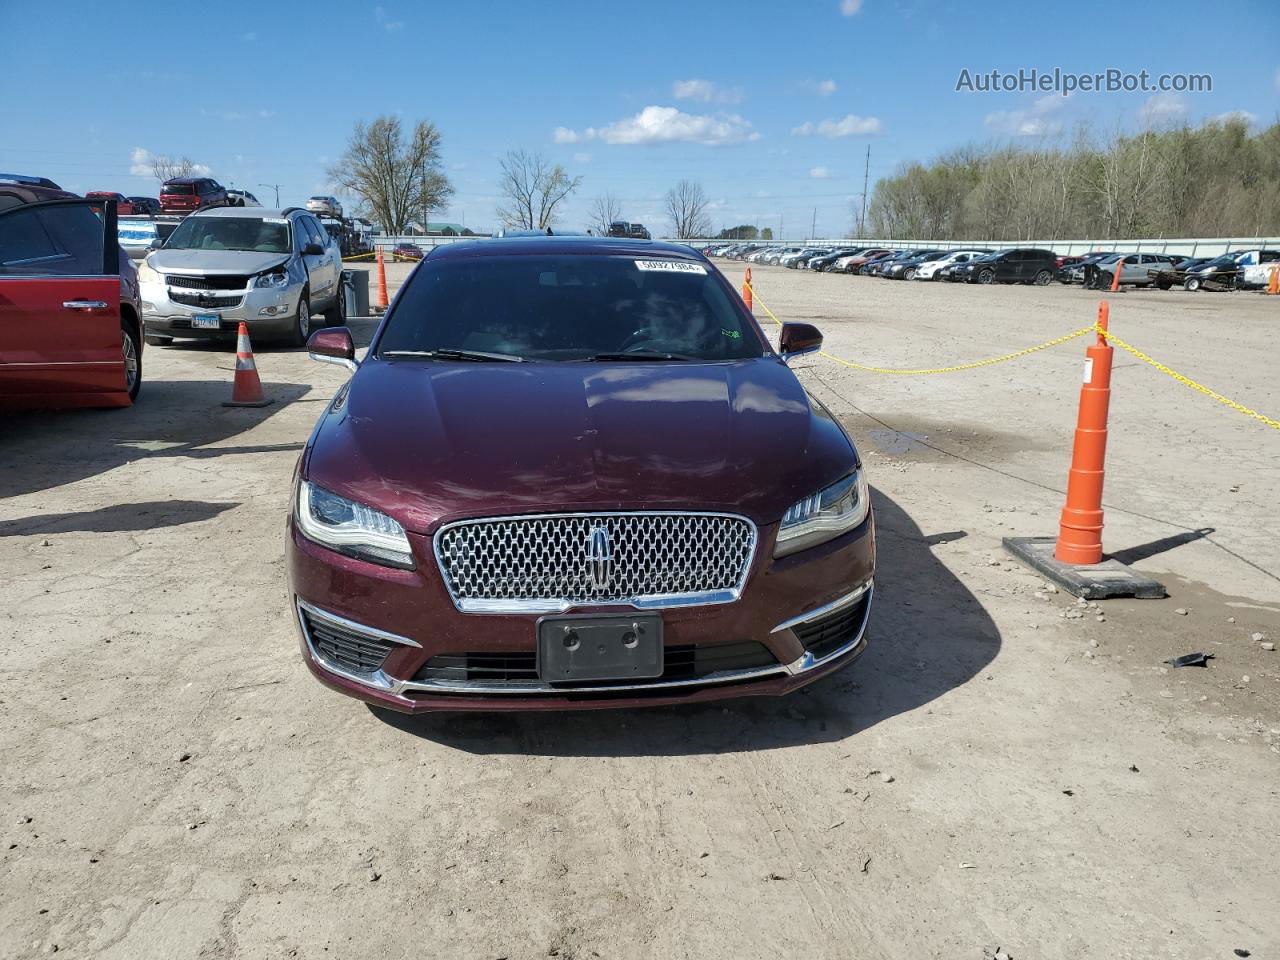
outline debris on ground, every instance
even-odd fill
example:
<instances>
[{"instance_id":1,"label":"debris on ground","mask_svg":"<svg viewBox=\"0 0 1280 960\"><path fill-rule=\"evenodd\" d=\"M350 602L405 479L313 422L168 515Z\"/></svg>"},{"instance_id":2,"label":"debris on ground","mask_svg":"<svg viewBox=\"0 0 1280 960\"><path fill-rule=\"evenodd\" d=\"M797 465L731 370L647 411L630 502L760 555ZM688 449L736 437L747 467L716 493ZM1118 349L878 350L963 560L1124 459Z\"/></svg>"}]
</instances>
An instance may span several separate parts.
<instances>
[{"instance_id":1,"label":"debris on ground","mask_svg":"<svg viewBox=\"0 0 1280 960\"><path fill-rule=\"evenodd\" d=\"M1213 659L1214 655L1201 652L1197 652L1166 660L1164 662L1176 668L1180 667L1195 666L1207 667L1209 659Z\"/></svg>"}]
</instances>

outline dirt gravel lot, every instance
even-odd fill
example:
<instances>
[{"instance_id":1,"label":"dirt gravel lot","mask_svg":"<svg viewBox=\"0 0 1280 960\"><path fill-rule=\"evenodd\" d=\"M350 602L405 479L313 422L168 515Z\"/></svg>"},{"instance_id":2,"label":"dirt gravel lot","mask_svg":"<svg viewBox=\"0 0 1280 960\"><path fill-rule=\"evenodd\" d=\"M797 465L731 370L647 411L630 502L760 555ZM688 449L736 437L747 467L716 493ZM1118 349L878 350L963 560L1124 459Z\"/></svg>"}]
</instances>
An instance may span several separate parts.
<instances>
[{"instance_id":1,"label":"dirt gravel lot","mask_svg":"<svg viewBox=\"0 0 1280 960\"><path fill-rule=\"evenodd\" d=\"M201 345L147 349L143 395L134 409L6 417L0 466L0 749L0 957L149 958L913 957L1136 958L1280 957L1280 657L1250 635L1280 631L1280 436L1118 353L1107 481L1107 549L1166 581L1168 601L1111 601L1067 620L1075 604L1000 553L1001 536L1055 533L1085 346L1078 340L1009 364L928 378L872 376L817 356L802 363L804 381L847 425L866 456L876 494L880 555L871 649L858 665L787 700L584 715L444 716L392 721L317 685L301 663L284 593L283 530L296 454L344 372L262 344L256 357L272 407L227 410L233 354ZM819 324L832 354L872 365L920 367L960 363L1025 347L1091 323L1098 297L1076 289L908 284L760 267L754 285L775 313ZM1275 366L1280 297L1134 292L1112 297L1114 331L1176 368L1273 417L1280 408ZM1169 670L1163 659L1196 650L1215 654L1208 669ZM352 324L367 343L371 321Z\"/></svg>"}]
</instances>

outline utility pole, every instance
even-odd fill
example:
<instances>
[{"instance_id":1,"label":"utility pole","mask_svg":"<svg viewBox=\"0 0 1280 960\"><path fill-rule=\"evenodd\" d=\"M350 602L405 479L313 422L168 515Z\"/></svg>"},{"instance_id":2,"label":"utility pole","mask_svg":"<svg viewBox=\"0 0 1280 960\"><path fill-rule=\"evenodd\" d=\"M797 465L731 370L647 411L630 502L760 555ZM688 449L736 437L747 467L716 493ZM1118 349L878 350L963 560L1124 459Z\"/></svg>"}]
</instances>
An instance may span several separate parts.
<instances>
[{"instance_id":1,"label":"utility pole","mask_svg":"<svg viewBox=\"0 0 1280 960\"><path fill-rule=\"evenodd\" d=\"M783 217L780 213L779 220L779 235L778 239L782 240L784 235L783 230Z\"/></svg>"},{"instance_id":2,"label":"utility pole","mask_svg":"<svg viewBox=\"0 0 1280 960\"><path fill-rule=\"evenodd\" d=\"M869 163L871 147L868 143L864 171L864 185L859 223L859 239L865 238L865 219L867 199L867 194L869 178Z\"/></svg>"},{"instance_id":3,"label":"utility pole","mask_svg":"<svg viewBox=\"0 0 1280 960\"><path fill-rule=\"evenodd\" d=\"M423 215L423 233L425 237L429 232L429 227L427 197L427 165L425 157L422 163L422 193Z\"/></svg>"},{"instance_id":4,"label":"utility pole","mask_svg":"<svg viewBox=\"0 0 1280 960\"><path fill-rule=\"evenodd\" d=\"M816 239L816 206L813 211L813 215L812 219L810 241Z\"/></svg>"},{"instance_id":5,"label":"utility pole","mask_svg":"<svg viewBox=\"0 0 1280 960\"><path fill-rule=\"evenodd\" d=\"M266 188L273 189L275 193L275 205L276 209L279 209L279 184L271 184L261 183L257 185Z\"/></svg>"}]
</instances>

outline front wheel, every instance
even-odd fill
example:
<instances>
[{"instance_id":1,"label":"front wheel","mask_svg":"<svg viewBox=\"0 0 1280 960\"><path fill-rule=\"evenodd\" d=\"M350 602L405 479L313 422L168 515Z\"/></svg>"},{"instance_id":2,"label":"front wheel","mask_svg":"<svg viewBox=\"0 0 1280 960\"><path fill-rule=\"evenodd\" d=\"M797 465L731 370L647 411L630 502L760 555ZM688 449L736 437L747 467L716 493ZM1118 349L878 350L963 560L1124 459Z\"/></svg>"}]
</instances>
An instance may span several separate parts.
<instances>
[{"instance_id":1,"label":"front wheel","mask_svg":"<svg viewBox=\"0 0 1280 960\"><path fill-rule=\"evenodd\" d=\"M122 324L122 351L126 386L130 402L135 402L140 390L142 376L141 351L137 334L129 324Z\"/></svg>"},{"instance_id":2,"label":"front wheel","mask_svg":"<svg viewBox=\"0 0 1280 960\"><path fill-rule=\"evenodd\" d=\"M916 270L912 268L905 271L903 275L903 280L913 280L916 276Z\"/></svg>"},{"instance_id":3,"label":"front wheel","mask_svg":"<svg viewBox=\"0 0 1280 960\"><path fill-rule=\"evenodd\" d=\"M995 277L994 271L990 269L983 269L978 276L978 282L982 284L990 284L994 283Z\"/></svg>"},{"instance_id":4,"label":"front wheel","mask_svg":"<svg viewBox=\"0 0 1280 960\"><path fill-rule=\"evenodd\" d=\"M301 347L305 346L310 333L311 321L308 298L305 294L300 297L296 321L288 337L288 344L295 347Z\"/></svg>"},{"instance_id":5,"label":"front wheel","mask_svg":"<svg viewBox=\"0 0 1280 960\"><path fill-rule=\"evenodd\" d=\"M1200 278L1196 277L1188 277L1184 284L1184 289L1191 292L1198 291L1202 285Z\"/></svg>"},{"instance_id":6,"label":"front wheel","mask_svg":"<svg viewBox=\"0 0 1280 960\"><path fill-rule=\"evenodd\" d=\"M1038 286L1045 286L1052 280L1052 273L1048 270L1041 270L1034 277L1033 283Z\"/></svg>"}]
</instances>

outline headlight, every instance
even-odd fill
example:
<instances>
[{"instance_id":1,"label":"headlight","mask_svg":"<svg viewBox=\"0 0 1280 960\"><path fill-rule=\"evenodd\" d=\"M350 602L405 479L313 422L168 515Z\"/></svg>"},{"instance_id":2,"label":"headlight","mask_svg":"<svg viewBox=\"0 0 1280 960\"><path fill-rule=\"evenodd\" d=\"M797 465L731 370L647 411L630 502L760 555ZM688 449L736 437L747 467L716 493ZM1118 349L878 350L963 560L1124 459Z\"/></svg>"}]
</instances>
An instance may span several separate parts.
<instances>
[{"instance_id":1,"label":"headlight","mask_svg":"<svg viewBox=\"0 0 1280 960\"><path fill-rule=\"evenodd\" d=\"M309 539L342 553L384 565L412 570L414 563L409 542L402 526L392 518L370 507L344 498L306 481L299 481L296 516L299 529Z\"/></svg>"},{"instance_id":2,"label":"headlight","mask_svg":"<svg viewBox=\"0 0 1280 960\"><path fill-rule=\"evenodd\" d=\"M283 271L260 274L254 279L254 288L283 288L287 286L289 282L288 274Z\"/></svg>"},{"instance_id":3,"label":"headlight","mask_svg":"<svg viewBox=\"0 0 1280 960\"><path fill-rule=\"evenodd\" d=\"M139 282L161 282L162 276L150 266L147 260L143 259L137 270Z\"/></svg>"},{"instance_id":4,"label":"headlight","mask_svg":"<svg viewBox=\"0 0 1280 960\"><path fill-rule=\"evenodd\" d=\"M793 505L784 515L778 532L774 555L780 557L803 550L835 538L857 527L866 518L869 507L869 493L864 471L859 469L833 485Z\"/></svg>"}]
</instances>

